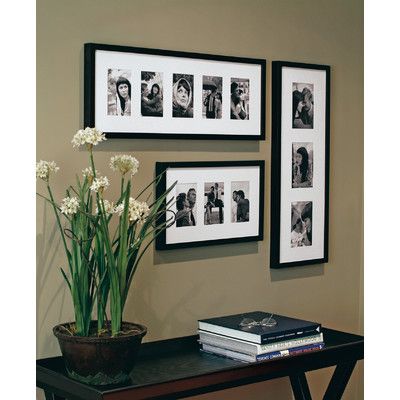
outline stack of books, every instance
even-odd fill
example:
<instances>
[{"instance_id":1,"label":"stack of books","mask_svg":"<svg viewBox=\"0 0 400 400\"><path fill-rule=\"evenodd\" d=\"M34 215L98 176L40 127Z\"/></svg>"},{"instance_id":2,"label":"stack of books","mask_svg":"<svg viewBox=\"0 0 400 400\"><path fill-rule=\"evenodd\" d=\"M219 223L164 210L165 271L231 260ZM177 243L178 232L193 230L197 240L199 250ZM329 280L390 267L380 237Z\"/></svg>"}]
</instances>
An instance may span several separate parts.
<instances>
[{"instance_id":1,"label":"stack of books","mask_svg":"<svg viewBox=\"0 0 400 400\"><path fill-rule=\"evenodd\" d=\"M199 340L202 351L246 362L254 362L303 353L322 349L324 345L321 325L317 323L259 311L207 319L199 320Z\"/></svg>"}]
</instances>

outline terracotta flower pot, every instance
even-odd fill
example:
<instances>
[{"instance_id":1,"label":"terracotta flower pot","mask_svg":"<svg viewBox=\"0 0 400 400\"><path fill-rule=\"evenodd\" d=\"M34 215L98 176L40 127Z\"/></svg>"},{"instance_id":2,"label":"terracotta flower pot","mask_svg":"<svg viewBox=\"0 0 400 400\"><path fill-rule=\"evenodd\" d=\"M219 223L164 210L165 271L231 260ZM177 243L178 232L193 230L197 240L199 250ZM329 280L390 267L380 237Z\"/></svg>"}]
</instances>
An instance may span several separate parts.
<instances>
[{"instance_id":1,"label":"terracotta flower pot","mask_svg":"<svg viewBox=\"0 0 400 400\"><path fill-rule=\"evenodd\" d=\"M148 331L145 326L133 323L123 322L122 325L123 334L117 337L103 336L99 337L95 336L81 337L83 336L73 336L68 332L74 324L72 323L66 323L58 325L53 328L53 333L57 337L65 363L67 372L70 377L81 382L93 385L104 385L124 383L129 380L129 375L133 368L142 339ZM92 323L94 327L98 323L94 321Z\"/></svg>"}]
</instances>

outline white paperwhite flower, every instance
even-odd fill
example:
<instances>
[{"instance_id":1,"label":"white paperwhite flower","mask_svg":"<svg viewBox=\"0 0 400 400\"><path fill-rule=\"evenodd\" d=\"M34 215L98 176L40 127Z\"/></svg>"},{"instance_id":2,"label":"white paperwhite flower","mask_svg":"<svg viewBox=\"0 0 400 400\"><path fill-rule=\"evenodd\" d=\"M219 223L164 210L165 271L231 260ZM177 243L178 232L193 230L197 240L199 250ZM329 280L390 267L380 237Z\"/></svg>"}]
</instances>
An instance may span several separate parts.
<instances>
[{"instance_id":1,"label":"white paperwhite flower","mask_svg":"<svg viewBox=\"0 0 400 400\"><path fill-rule=\"evenodd\" d=\"M99 192L102 193L102 191L106 189L109 185L109 182L107 177L100 177L94 179L92 185L90 186L90 190L95 192Z\"/></svg>"},{"instance_id":2,"label":"white paperwhite flower","mask_svg":"<svg viewBox=\"0 0 400 400\"><path fill-rule=\"evenodd\" d=\"M115 171L118 171L123 175L130 171L132 176L136 174L138 171L139 166L139 162L135 157L128 155L119 155L111 157L110 164L111 169Z\"/></svg>"},{"instance_id":3,"label":"white paperwhite flower","mask_svg":"<svg viewBox=\"0 0 400 400\"><path fill-rule=\"evenodd\" d=\"M36 178L39 178L45 181L49 180L50 173L54 172L55 174L59 169L54 161L48 161L40 160L40 161L36 163Z\"/></svg>"},{"instance_id":4,"label":"white paperwhite flower","mask_svg":"<svg viewBox=\"0 0 400 400\"><path fill-rule=\"evenodd\" d=\"M113 202L111 202L108 200L104 199L103 202L104 206L104 210L107 215L111 215L111 214L115 213L115 208ZM96 208L96 214L100 213L99 212L97 205Z\"/></svg>"},{"instance_id":5,"label":"white paperwhite flower","mask_svg":"<svg viewBox=\"0 0 400 400\"><path fill-rule=\"evenodd\" d=\"M82 170L82 172L83 176L89 178L93 178L94 176L92 167L88 167ZM99 173L96 169L95 172L97 176Z\"/></svg>"},{"instance_id":6,"label":"white paperwhite flower","mask_svg":"<svg viewBox=\"0 0 400 400\"><path fill-rule=\"evenodd\" d=\"M141 202L131 197L129 199L129 204L128 217L130 222L138 221L140 223L144 223L150 212L150 209L146 202ZM115 208L116 213L117 213L121 216L124 210L124 204L122 203Z\"/></svg>"},{"instance_id":7,"label":"white paperwhite flower","mask_svg":"<svg viewBox=\"0 0 400 400\"><path fill-rule=\"evenodd\" d=\"M62 200L62 203L60 207L62 213L66 215L70 215L71 216L77 213L79 206L79 200L75 197L67 197Z\"/></svg>"},{"instance_id":8,"label":"white paperwhite flower","mask_svg":"<svg viewBox=\"0 0 400 400\"><path fill-rule=\"evenodd\" d=\"M82 129L77 131L72 140L73 147L78 147L85 144L89 146L90 147L99 143L106 140L105 134L101 131L96 128L92 128L88 127L83 130Z\"/></svg>"},{"instance_id":9,"label":"white paperwhite flower","mask_svg":"<svg viewBox=\"0 0 400 400\"><path fill-rule=\"evenodd\" d=\"M120 217L121 216L124 209L124 205L125 204L122 203L118 204L116 207L115 205L115 210L114 208L116 215L117 213Z\"/></svg>"}]
</instances>

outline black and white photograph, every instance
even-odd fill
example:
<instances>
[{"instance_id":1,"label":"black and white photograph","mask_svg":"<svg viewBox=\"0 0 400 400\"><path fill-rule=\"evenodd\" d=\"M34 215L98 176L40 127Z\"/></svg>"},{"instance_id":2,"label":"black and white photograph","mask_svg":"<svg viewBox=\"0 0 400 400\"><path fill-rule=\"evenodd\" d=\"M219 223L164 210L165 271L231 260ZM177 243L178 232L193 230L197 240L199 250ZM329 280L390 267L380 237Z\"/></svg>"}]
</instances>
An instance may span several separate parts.
<instances>
[{"instance_id":1,"label":"black and white photograph","mask_svg":"<svg viewBox=\"0 0 400 400\"><path fill-rule=\"evenodd\" d=\"M204 199L205 205L204 224L207 225L220 224L224 223L224 182L208 182L204 184Z\"/></svg>"},{"instance_id":2,"label":"black and white photograph","mask_svg":"<svg viewBox=\"0 0 400 400\"><path fill-rule=\"evenodd\" d=\"M132 91L131 84L131 71L124 69L113 69L109 68L107 75L107 116L131 116L131 95Z\"/></svg>"},{"instance_id":3,"label":"black and white photograph","mask_svg":"<svg viewBox=\"0 0 400 400\"><path fill-rule=\"evenodd\" d=\"M175 217L175 221L168 219L165 215L160 217L160 223L168 221L168 227L159 234L156 239L156 250L162 250L213 245L231 243L238 243L262 240L263 236L265 168L265 162L261 160L250 161L212 161L156 162L156 175L161 177L156 186L156 194L161 195L168 188L175 184L174 189L166 196L165 203Z\"/></svg>"},{"instance_id":4,"label":"black and white photograph","mask_svg":"<svg viewBox=\"0 0 400 400\"><path fill-rule=\"evenodd\" d=\"M296 247L311 246L312 244L312 202L301 201L299 202L291 202L291 236L290 240L292 248Z\"/></svg>"},{"instance_id":5,"label":"black and white photograph","mask_svg":"<svg viewBox=\"0 0 400 400\"><path fill-rule=\"evenodd\" d=\"M309 188L313 187L313 143L292 143L292 188Z\"/></svg>"},{"instance_id":6,"label":"black and white photograph","mask_svg":"<svg viewBox=\"0 0 400 400\"><path fill-rule=\"evenodd\" d=\"M147 117L163 117L163 74L158 72L142 71L141 74L141 115Z\"/></svg>"},{"instance_id":7,"label":"black and white photograph","mask_svg":"<svg viewBox=\"0 0 400 400\"><path fill-rule=\"evenodd\" d=\"M210 119L222 119L222 86L223 78L214 76L203 76L203 80L202 84L203 94L202 102L203 106L202 112L203 118Z\"/></svg>"},{"instance_id":8,"label":"black and white photograph","mask_svg":"<svg viewBox=\"0 0 400 400\"><path fill-rule=\"evenodd\" d=\"M313 129L314 125L314 85L310 83L301 83L293 82L292 95L293 100L292 127L295 129Z\"/></svg>"},{"instance_id":9,"label":"black and white photograph","mask_svg":"<svg viewBox=\"0 0 400 400\"><path fill-rule=\"evenodd\" d=\"M128 139L229 140L266 140L266 60L262 59L184 52L172 50L153 49L94 43L84 43L84 109L83 122L84 126L95 126L103 132L107 139L119 138Z\"/></svg>"},{"instance_id":10,"label":"black and white photograph","mask_svg":"<svg viewBox=\"0 0 400 400\"><path fill-rule=\"evenodd\" d=\"M197 194L197 183L191 183L179 184L179 182L176 186L176 214L175 219L176 227L191 227L196 226L197 212L196 204Z\"/></svg>"},{"instance_id":11,"label":"black and white photograph","mask_svg":"<svg viewBox=\"0 0 400 400\"><path fill-rule=\"evenodd\" d=\"M329 254L329 180L330 156L330 66L282 61L273 61L272 66L272 108L271 165L270 268L296 267L327 263ZM317 104L313 103L316 98Z\"/></svg>"},{"instance_id":12,"label":"black and white photograph","mask_svg":"<svg viewBox=\"0 0 400 400\"><path fill-rule=\"evenodd\" d=\"M250 199L249 201L250 193L250 181L233 181L231 185L232 196L231 219L231 223L245 222L249 222L250 216Z\"/></svg>"},{"instance_id":13,"label":"black and white photograph","mask_svg":"<svg viewBox=\"0 0 400 400\"><path fill-rule=\"evenodd\" d=\"M194 104L193 96L194 98L193 92L194 76L189 74L175 74L174 72L173 76L172 99L172 103L173 117L178 118L193 118L193 102Z\"/></svg>"},{"instance_id":14,"label":"black and white photograph","mask_svg":"<svg viewBox=\"0 0 400 400\"><path fill-rule=\"evenodd\" d=\"M231 100L230 111L231 119L236 120L249 120L250 87L249 79L237 78L231 78Z\"/></svg>"}]
</instances>

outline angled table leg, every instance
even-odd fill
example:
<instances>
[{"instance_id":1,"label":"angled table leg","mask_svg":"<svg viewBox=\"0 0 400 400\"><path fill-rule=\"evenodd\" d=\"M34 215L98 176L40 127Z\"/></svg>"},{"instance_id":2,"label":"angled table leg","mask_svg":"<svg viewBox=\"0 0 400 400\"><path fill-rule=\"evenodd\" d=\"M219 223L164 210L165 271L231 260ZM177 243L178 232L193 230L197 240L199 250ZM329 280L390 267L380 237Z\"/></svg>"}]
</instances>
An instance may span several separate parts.
<instances>
[{"instance_id":1,"label":"angled table leg","mask_svg":"<svg viewBox=\"0 0 400 400\"><path fill-rule=\"evenodd\" d=\"M311 396L306 377L304 372L303 372L295 374L291 375L290 374L290 378L292 389L294 396L295 400L312 400Z\"/></svg>"},{"instance_id":2,"label":"angled table leg","mask_svg":"<svg viewBox=\"0 0 400 400\"><path fill-rule=\"evenodd\" d=\"M341 399L347 384L355 366L357 361L357 360L346 363L342 363L338 364L334 372L327 389L325 394L322 400L339 400Z\"/></svg>"},{"instance_id":3,"label":"angled table leg","mask_svg":"<svg viewBox=\"0 0 400 400\"><path fill-rule=\"evenodd\" d=\"M48 400L67 400L63 397L61 397L51 392L45 390L45 399Z\"/></svg>"}]
</instances>

